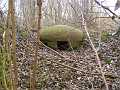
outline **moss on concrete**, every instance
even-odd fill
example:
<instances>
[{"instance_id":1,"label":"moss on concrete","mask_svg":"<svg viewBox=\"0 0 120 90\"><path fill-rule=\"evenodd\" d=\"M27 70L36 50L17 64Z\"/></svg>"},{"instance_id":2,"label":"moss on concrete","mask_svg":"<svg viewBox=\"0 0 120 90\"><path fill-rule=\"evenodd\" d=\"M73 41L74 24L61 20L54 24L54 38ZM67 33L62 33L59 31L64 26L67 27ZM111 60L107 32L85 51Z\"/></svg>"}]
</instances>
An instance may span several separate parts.
<instances>
[{"instance_id":1,"label":"moss on concrete","mask_svg":"<svg viewBox=\"0 0 120 90\"><path fill-rule=\"evenodd\" d=\"M40 36L41 41L45 42L49 42L47 43L49 47L50 46L54 48L58 47L57 46L57 41L70 41L73 48L80 47L80 44L83 40L84 36L83 32L78 29L74 28L70 26L64 25L55 25L53 26L45 27L41 30L40 34L41 38Z\"/></svg>"}]
</instances>

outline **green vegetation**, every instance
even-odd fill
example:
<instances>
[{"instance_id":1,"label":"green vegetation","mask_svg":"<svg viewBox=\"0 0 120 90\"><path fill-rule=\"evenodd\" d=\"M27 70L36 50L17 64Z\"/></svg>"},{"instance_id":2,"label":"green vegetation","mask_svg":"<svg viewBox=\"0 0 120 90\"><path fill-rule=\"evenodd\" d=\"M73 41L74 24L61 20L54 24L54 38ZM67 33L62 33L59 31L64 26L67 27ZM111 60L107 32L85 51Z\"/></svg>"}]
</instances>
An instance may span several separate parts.
<instances>
[{"instance_id":1,"label":"green vegetation","mask_svg":"<svg viewBox=\"0 0 120 90\"><path fill-rule=\"evenodd\" d=\"M20 36L25 39L26 38L28 37L28 32L24 30L20 30L19 33Z\"/></svg>"},{"instance_id":2,"label":"green vegetation","mask_svg":"<svg viewBox=\"0 0 120 90\"><path fill-rule=\"evenodd\" d=\"M7 68L7 64L6 60L7 60L6 54L4 48L1 48L0 51L0 85L1 83L0 87L1 86L5 88L5 90L9 90L8 89L7 83L8 84L6 77Z\"/></svg>"},{"instance_id":3,"label":"green vegetation","mask_svg":"<svg viewBox=\"0 0 120 90\"><path fill-rule=\"evenodd\" d=\"M102 41L106 41L108 39L110 35L107 31L103 31L101 34L101 39Z\"/></svg>"},{"instance_id":4,"label":"green vegetation","mask_svg":"<svg viewBox=\"0 0 120 90\"><path fill-rule=\"evenodd\" d=\"M2 24L0 24L0 33L3 33L4 32L4 28Z\"/></svg>"},{"instance_id":5,"label":"green vegetation","mask_svg":"<svg viewBox=\"0 0 120 90\"><path fill-rule=\"evenodd\" d=\"M106 59L105 62L107 64L112 64L112 60L110 59Z\"/></svg>"}]
</instances>

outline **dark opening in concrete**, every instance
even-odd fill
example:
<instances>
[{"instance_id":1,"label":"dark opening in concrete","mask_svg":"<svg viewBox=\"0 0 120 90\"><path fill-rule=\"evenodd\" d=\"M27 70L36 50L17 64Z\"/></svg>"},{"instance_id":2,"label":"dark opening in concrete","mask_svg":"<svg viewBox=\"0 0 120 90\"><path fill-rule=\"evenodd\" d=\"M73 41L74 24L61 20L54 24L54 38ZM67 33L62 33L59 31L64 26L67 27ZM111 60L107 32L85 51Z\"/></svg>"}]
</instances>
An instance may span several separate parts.
<instances>
[{"instance_id":1,"label":"dark opening in concrete","mask_svg":"<svg viewBox=\"0 0 120 90\"><path fill-rule=\"evenodd\" d=\"M46 42L42 42L47 46L48 46L48 43Z\"/></svg>"},{"instance_id":2,"label":"dark opening in concrete","mask_svg":"<svg viewBox=\"0 0 120 90\"><path fill-rule=\"evenodd\" d=\"M68 41L57 41L57 48L61 50L67 50L69 48L69 44Z\"/></svg>"}]
</instances>

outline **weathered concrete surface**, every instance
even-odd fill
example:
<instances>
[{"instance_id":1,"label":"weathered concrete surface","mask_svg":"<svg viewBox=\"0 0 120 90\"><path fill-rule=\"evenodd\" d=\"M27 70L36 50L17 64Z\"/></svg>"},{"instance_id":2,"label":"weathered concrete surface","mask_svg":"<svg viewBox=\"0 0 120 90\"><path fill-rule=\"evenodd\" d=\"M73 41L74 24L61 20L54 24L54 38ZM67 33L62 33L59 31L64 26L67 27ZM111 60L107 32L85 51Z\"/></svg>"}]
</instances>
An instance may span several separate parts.
<instances>
[{"instance_id":1,"label":"weathered concrete surface","mask_svg":"<svg viewBox=\"0 0 120 90\"><path fill-rule=\"evenodd\" d=\"M83 40L84 36L83 32L78 29L76 29L70 26L64 25L53 25L55 26L51 26L43 28L40 33L40 37L41 41L45 42L45 44L46 42L48 46L55 48L57 48L57 41L66 41L70 42L72 47L75 48L79 48L81 44L81 43Z\"/></svg>"}]
</instances>

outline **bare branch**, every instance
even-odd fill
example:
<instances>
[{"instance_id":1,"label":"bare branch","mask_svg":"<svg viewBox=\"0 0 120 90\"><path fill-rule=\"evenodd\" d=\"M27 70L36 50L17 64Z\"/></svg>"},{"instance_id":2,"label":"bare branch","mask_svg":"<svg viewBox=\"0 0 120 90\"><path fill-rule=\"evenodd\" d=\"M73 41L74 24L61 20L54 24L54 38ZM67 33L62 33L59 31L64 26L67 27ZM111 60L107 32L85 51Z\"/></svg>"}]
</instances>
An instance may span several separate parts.
<instances>
[{"instance_id":1,"label":"bare branch","mask_svg":"<svg viewBox=\"0 0 120 90\"><path fill-rule=\"evenodd\" d=\"M83 14L82 10L81 12L82 13L83 25L84 29L90 42L91 46L95 53L97 61L98 66L99 64L100 71L102 75L106 88L106 90L110 90L109 89L105 76L105 73L103 71L101 62L96 48L95 47L92 41L88 31L87 28L87 27Z\"/></svg>"},{"instance_id":2,"label":"bare branch","mask_svg":"<svg viewBox=\"0 0 120 90\"><path fill-rule=\"evenodd\" d=\"M115 16L118 17L120 16L117 15L107 7L101 4L96 0L95 0L96 4L97 4L103 8L107 10Z\"/></svg>"}]
</instances>

